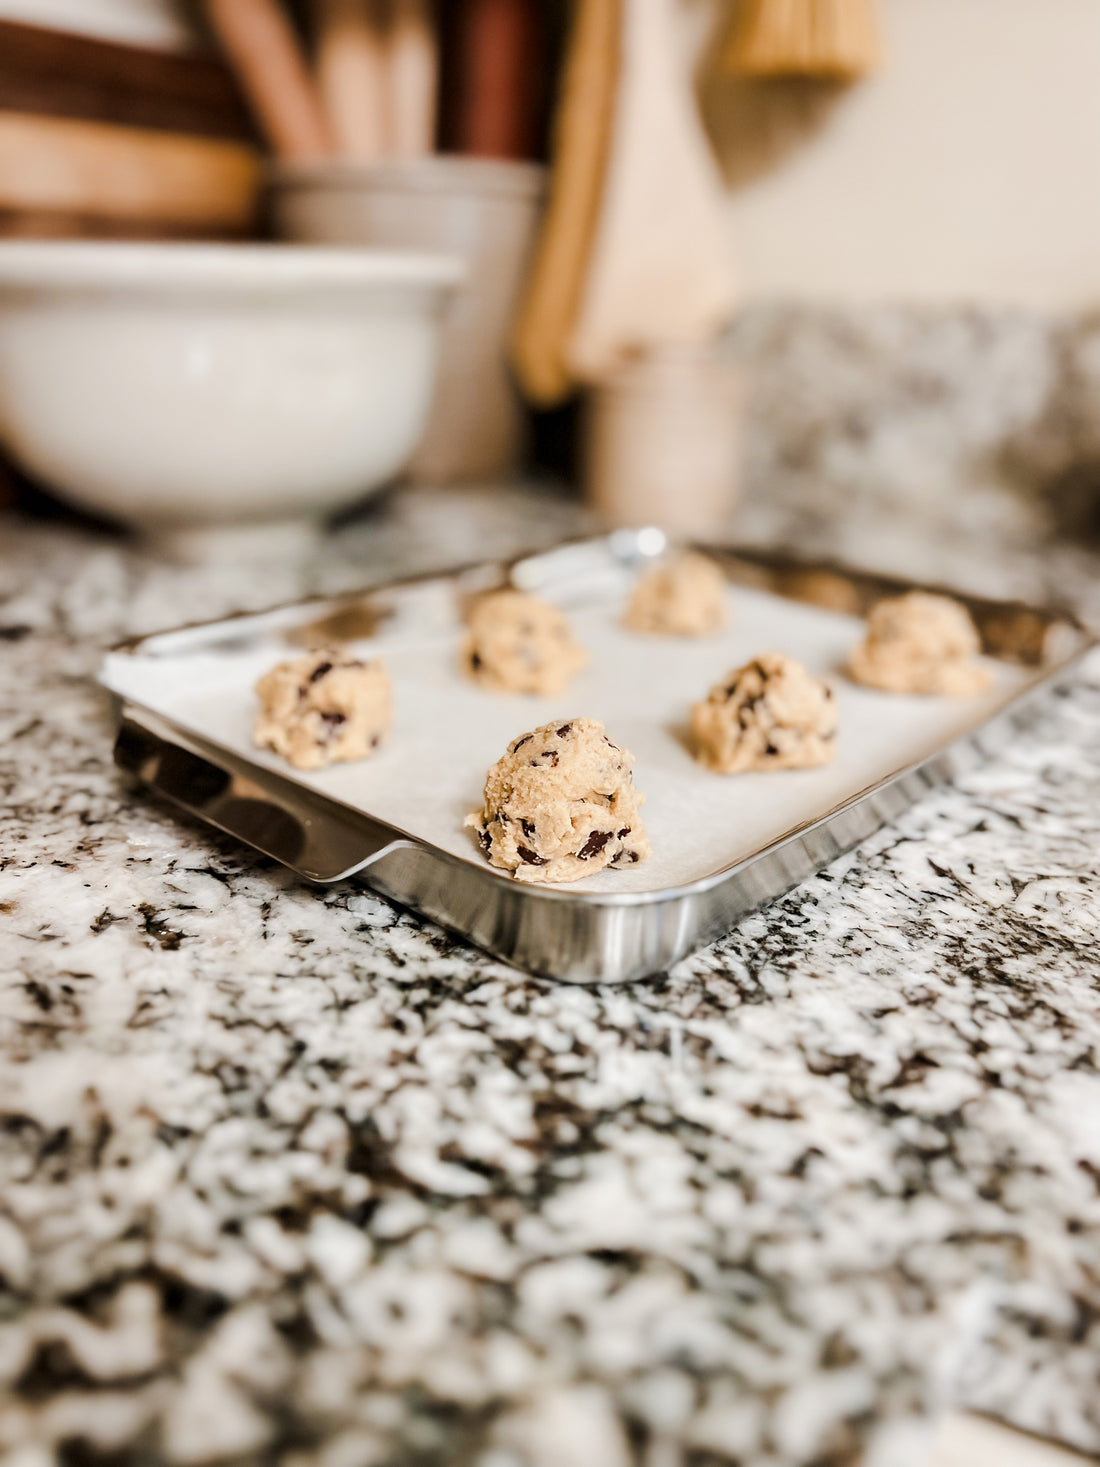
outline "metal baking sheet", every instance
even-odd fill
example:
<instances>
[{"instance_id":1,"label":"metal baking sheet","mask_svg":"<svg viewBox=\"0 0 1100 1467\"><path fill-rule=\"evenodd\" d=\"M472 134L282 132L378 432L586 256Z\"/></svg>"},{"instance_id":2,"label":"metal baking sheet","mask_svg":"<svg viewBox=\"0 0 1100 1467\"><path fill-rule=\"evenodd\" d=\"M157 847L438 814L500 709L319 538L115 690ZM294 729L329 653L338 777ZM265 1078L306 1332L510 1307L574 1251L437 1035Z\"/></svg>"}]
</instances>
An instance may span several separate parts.
<instances>
[{"instance_id":1,"label":"metal baking sheet","mask_svg":"<svg viewBox=\"0 0 1100 1467\"><path fill-rule=\"evenodd\" d=\"M1004 736L1027 712L1033 693L1076 661L1089 640L1069 617L1013 605L971 600L994 676L990 692L968 699L901 697L861 688L843 676L844 657L862 633L862 613L880 594L908 588L830 569L712 549L731 578L729 629L699 641L638 636L621 628L622 607L634 576L665 544L660 533L648 529L577 543L505 566L496 564L371 590L361 597L314 602L148 637L118 649L106 659L100 679L122 699L117 760L153 788L316 881L356 875L392 898L436 918L507 960L538 973L581 981L619 981L660 970L844 850ZM640 868L604 871L566 888L527 886L488 866L462 821L478 804L485 772L511 739L541 723L580 715L601 717L614 740L633 750L654 856ZM373 759L304 775L252 745L253 687L259 675L301 646L335 637L386 659L394 684L396 713L393 740ZM685 733L690 705L731 668L768 649L789 652L833 684L840 718L837 760L826 769L723 777L704 771L690 756ZM478 589L510 580L564 606L592 661L564 695L551 699L485 693L460 677L455 658L465 604Z\"/></svg>"}]
</instances>

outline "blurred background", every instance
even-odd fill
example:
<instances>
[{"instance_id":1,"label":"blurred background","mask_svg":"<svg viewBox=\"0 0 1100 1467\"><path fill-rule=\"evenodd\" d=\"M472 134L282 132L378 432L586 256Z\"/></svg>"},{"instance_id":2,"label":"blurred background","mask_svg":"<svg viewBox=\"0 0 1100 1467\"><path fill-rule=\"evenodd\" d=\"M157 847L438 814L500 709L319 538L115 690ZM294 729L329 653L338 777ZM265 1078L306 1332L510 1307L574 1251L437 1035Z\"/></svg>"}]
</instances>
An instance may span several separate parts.
<instances>
[{"instance_id":1,"label":"blurred background","mask_svg":"<svg viewBox=\"0 0 1100 1467\"><path fill-rule=\"evenodd\" d=\"M954 541L995 535L1004 547L1096 534L1100 501L1100 337L1093 308L1100 274L1100 10L1084 0L858 0L573 0L298 0L0 0L0 235L9 240L270 241L425 250L462 258L467 277L444 317L434 398L396 477L435 485L552 479L585 498L603 523L657 522L706 537L798 542L860 558L859 536L901 514ZM69 505L119 521L79 454L60 472L34 445L11 404L0 416L6 501L35 514ZM347 509L377 487L365 470L316 507ZM147 472L149 512L121 522L179 519ZM20 371L0 318L0 375ZM891 539L877 536L874 560L891 560Z\"/></svg>"}]
</instances>

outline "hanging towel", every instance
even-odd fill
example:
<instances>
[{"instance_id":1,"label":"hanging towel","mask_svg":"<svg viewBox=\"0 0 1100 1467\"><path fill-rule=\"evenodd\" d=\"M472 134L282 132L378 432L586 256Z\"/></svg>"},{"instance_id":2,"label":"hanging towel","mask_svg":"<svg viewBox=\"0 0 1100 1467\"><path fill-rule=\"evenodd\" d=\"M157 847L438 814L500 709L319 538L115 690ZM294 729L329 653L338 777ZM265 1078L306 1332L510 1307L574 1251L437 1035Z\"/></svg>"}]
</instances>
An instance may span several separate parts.
<instances>
[{"instance_id":1,"label":"hanging towel","mask_svg":"<svg viewBox=\"0 0 1100 1467\"><path fill-rule=\"evenodd\" d=\"M580 307L566 355L571 370L584 381L603 379L634 352L650 346L705 340L727 323L735 301L722 186L696 106L686 58L675 31L674 0L623 0L620 65L607 168Z\"/></svg>"}]
</instances>

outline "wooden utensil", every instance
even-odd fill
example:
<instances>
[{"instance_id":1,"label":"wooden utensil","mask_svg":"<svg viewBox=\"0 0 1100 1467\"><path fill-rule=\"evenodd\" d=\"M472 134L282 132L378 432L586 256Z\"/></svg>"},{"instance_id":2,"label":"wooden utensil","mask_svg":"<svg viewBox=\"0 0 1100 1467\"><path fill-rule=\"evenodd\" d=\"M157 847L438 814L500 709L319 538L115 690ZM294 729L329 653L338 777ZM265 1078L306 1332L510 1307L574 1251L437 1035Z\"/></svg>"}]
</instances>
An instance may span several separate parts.
<instances>
[{"instance_id":1,"label":"wooden utensil","mask_svg":"<svg viewBox=\"0 0 1100 1467\"><path fill-rule=\"evenodd\" d=\"M554 125L550 196L522 306L514 330L512 360L525 394L536 403L547 407L565 398L576 382L566 362L565 349L574 324L598 210L615 95L622 0L579 0L570 35Z\"/></svg>"},{"instance_id":2,"label":"wooden utensil","mask_svg":"<svg viewBox=\"0 0 1100 1467\"><path fill-rule=\"evenodd\" d=\"M319 93L340 154L347 158L362 161L373 160L390 150L391 140L388 112L389 70L385 10L380 0L315 0L316 70Z\"/></svg>"},{"instance_id":3,"label":"wooden utensil","mask_svg":"<svg viewBox=\"0 0 1100 1467\"><path fill-rule=\"evenodd\" d=\"M276 0L203 0L206 15L226 55L237 74L259 124L274 152L281 158L303 160L329 156L334 151L331 132L312 83L293 28Z\"/></svg>"},{"instance_id":4,"label":"wooden utensil","mask_svg":"<svg viewBox=\"0 0 1100 1467\"><path fill-rule=\"evenodd\" d=\"M438 63L437 46L429 0L393 0L388 52L388 99L389 135L393 153L401 157L419 156L433 151L435 143L438 84Z\"/></svg>"},{"instance_id":5,"label":"wooden utensil","mask_svg":"<svg viewBox=\"0 0 1100 1467\"><path fill-rule=\"evenodd\" d=\"M450 94L451 107L445 146L454 151L484 157L527 159L535 157L538 123L538 79L543 21L542 8L535 0L447 0L449 15L444 47L449 48Z\"/></svg>"}]
</instances>

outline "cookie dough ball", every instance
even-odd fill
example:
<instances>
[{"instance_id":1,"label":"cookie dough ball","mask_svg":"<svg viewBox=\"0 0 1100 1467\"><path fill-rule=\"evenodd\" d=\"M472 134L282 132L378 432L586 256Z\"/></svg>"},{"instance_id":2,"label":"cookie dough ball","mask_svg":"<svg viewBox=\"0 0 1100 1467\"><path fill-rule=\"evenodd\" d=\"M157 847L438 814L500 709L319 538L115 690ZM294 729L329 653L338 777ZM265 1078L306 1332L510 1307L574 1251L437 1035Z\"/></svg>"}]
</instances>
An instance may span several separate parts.
<instances>
[{"instance_id":1,"label":"cookie dough ball","mask_svg":"<svg viewBox=\"0 0 1100 1467\"><path fill-rule=\"evenodd\" d=\"M644 798L633 784L633 756L608 739L601 721L576 717L568 721L548 724L516 739L487 773L481 812L467 817L492 865L511 871L518 880L529 882L570 882L610 866L625 867L644 861L651 852L639 811Z\"/></svg>"},{"instance_id":2,"label":"cookie dough ball","mask_svg":"<svg viewBox=\"0 0 1100 1467\"><path fill-rule=\"evenodd\" d=\"M335 649L324 649L284 662L263 676L254 688L261 704L254 725L254 744L274 750L299 770L317 770L339 761L359 760L370 756L388 736L392 721L392 694L388 673L381 659L363 661Z\"/></svg>"},{"instance_id":3,"label":"cookie dough ball","mask_svg":"<svg viewBox=\"0 0 1100 1467\"><path fill-rule=\"evenodd\" d=\"M461 656L462 669L473 680L489 690L551 696L562 692L577 672L588 664L587 655L576 641L566 617L555 607L521 591L503 590L479 598L471 612Z\"/></svg>"},{"instance_id":4,"label":"cookie dough ball","mask_svg":"<svg viewBox=\"0 0 1100 1467\"><path fill-rule=\"evenodd\" d=\"M712 688L706 700L692 707L691 724L697 760L717 773L798 769L826 764L834 758L837 710L829 686L810 675L798 661L777 652L757 657Z\"/></svg>"},{"instance_id":5,"label":"cookie dough ball","mask_svg":"<svg viewBox=\"0 0 1100 1467\"><path fill-rule=\"evenodd\" d=\"M685 553L666 563L657 565L641 576L636 585L624 619L624 625L636 632L686 637L704 637L720 629L728 619L725 577L717 565L707 557L696 553Z\"/></svg>"},{"instance_id":6,"label":"cookie dough ball","mask_svg":"<svg viewBox=\"0 0 1100 1467\"><path fill-rule=\"evenodd\" d=\"M952 598L921 592L914 592L879 602L869 614L866 640L852 652L849 662L850 673L860 683L891 692L964 696L984 690L992 682L989 672L972 661L981 649L978 633L966 609Z\"/></svg>"}]
</instances>

